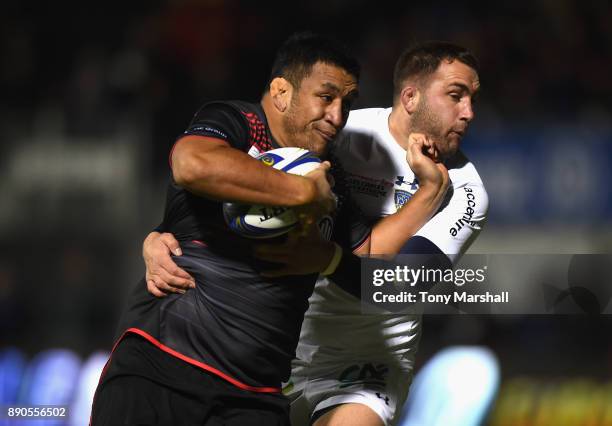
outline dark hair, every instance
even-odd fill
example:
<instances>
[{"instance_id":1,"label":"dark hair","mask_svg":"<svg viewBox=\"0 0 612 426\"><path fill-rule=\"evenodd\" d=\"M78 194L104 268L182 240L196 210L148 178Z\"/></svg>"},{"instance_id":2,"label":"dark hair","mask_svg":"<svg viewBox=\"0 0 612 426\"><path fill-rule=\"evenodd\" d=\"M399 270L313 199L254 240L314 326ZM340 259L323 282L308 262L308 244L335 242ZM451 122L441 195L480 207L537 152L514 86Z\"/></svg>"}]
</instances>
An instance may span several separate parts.
<instances>
[{"instance_id":1,"label":"dark hair","mask_svg":"<svg viewBox=\"0 0 612 426\"><path fill-rule=\"evenodd\" d=\"M275 77L282 77L288 80L294 87L298 88L302 80L310 74L313 65L320 62L336 66L345 70L359 81L360 73L360 64L343 44L336 40L320 35L309 32L301 32L293 35L280 47L274 61L268 85Z\"/></svg>"},{"instance_id":2,"label":"dark hair","mask_svg":"<svg viewBox=\"0 0 612 426\"><path fill-rule=\"evenodd\" d=\"M451 43L442 41L425 41L427 42L418 43L410 47L403 52L398 59L395 66L393 79L394 89L394 99L397 99L402 89L402 86L405 80L412 77L423 79L429 76L435 72L443 60L447 60L452 61L457 60L469 66L478 72L479 66L478 61L474 55L467 49Z\"/></svg>"}]
</instances>

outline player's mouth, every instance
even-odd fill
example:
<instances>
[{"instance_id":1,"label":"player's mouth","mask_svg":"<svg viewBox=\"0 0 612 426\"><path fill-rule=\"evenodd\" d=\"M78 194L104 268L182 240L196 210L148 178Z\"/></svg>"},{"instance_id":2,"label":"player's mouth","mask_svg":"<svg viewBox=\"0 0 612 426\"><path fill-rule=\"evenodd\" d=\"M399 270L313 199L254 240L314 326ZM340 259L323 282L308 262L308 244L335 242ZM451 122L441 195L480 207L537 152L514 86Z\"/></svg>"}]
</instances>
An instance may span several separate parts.
<instances>
[{"instance_id":1,"label":"player's mouth","mask_svg":"<svg viewBox=\"0 0 612 426\"><path fill-rule=\"evenodd\" d=\"M336 133L335 132L320 130L322 129L315 128L315 131L321 135L327 142L331 142L335 139L336 135Z\"/></svg>"},{"instance_id":2,"label":"player's mouth","mask_svg":"<svg viewBox=\"0 0 612 426\"><path fill-rule=\"evenodd\" d=\"M465 134L465 130L451 130L450 134L453 135L457 136L460 139L462 139Z\"/></svg>"}]
</instances>

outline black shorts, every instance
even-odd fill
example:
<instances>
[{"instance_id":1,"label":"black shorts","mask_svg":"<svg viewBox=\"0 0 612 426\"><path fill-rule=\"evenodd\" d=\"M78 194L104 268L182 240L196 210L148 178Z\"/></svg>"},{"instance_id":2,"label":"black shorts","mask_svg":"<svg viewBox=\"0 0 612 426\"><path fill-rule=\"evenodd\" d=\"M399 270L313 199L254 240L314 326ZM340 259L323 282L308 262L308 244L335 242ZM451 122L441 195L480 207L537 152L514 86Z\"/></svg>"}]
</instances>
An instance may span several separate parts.
<instances>
[{"instance_id":1,"label":"black shorts","mask_svg":"<svg viewBox=\"0 0 612 426\"><path fill-rule=\"evenodd\" d=\"M114 351L96 392L91 419L91 426L146 425L176 425L279 426L289 426L289 402L283 395L251 392L240 389L222 379L198 369L156 348L145 340L135 336L126 336Z\"/></svg>"}]
</instances>

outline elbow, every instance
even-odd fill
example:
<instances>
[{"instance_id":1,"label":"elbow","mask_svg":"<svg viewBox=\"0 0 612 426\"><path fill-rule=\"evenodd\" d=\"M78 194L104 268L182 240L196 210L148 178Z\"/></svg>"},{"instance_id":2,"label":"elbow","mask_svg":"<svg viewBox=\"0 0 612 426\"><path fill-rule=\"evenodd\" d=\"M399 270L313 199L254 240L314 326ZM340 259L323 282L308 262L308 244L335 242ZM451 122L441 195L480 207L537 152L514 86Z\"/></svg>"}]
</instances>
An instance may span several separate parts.
<instances>
[{"instance_id":1,"label":"elbow","mask_svg":"<svg viewBox=\"0 0 612 426\"><path fill-rule=\"evenodd\" d=\"M174 182L178 185L185 188L189 188L195 184L199 180L206 179L206 175L205 171L209 168L200 161L196 161L192 158L186 157L176 156L173 158L172 169L172 174Z\"/></svg>"}]
</instances>

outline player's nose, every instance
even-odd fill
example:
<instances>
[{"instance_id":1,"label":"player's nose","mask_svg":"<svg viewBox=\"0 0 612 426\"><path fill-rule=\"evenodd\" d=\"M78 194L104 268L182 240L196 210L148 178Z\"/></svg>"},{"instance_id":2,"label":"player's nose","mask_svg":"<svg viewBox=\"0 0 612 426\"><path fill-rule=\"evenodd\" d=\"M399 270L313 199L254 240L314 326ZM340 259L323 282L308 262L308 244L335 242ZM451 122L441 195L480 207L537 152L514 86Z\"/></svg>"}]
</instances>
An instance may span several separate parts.
<instances>
[{"instance_id":1,"label":"player's nose","mask_svg":"<svg viewBox=\"0 0 612 426\"><path fill-rule=\"evenodd\" d=\"M337 130L341 128L343 124L343 117L342 104L338 98L331 104L330 104L326 111L325 119Z\"/></svg>"},{"instance_id":2,"label":"player's nose","mask_svg":"<svg viewBox=\"0 0 612 426\"><path fill-rule=\"evenodd\" d=\"M474 112L472 102L468 99L464 104L462 109L461 112L460 119L469 123L474 117Z\"/></svg>"}]
</instances>

